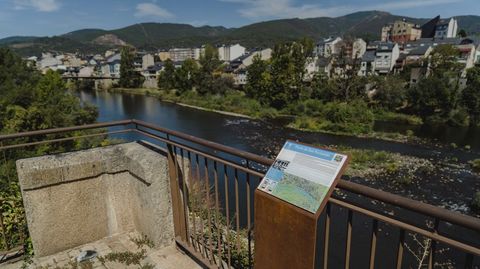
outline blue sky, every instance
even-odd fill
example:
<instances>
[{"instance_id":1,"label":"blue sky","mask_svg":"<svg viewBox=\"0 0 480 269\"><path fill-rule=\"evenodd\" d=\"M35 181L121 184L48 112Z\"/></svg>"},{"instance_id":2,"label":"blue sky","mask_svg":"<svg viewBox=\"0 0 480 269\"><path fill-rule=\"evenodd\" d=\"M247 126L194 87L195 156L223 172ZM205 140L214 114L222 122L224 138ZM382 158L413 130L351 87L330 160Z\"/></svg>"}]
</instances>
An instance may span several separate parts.
<instances>
[{"instance_id":1,"label":"blue sky","mask_svg":"<svg viewBox=\"0 0 480 269\"><path fill-rule=\"evenodd\" d=\"M0 0L0 38L15 35L31 35L40 36L61 34L78 29L93 28L114 29L141 22L165 22L186 23L198 26L203 25L222 25L228 27L236 27L260 21L280 18L332 16L339 16L362 10L382 10L401 15L419 17L432 17L439 14L443 17L459 15L480 15L480 0L474 0Z\"/></svg>"}]
</instances>

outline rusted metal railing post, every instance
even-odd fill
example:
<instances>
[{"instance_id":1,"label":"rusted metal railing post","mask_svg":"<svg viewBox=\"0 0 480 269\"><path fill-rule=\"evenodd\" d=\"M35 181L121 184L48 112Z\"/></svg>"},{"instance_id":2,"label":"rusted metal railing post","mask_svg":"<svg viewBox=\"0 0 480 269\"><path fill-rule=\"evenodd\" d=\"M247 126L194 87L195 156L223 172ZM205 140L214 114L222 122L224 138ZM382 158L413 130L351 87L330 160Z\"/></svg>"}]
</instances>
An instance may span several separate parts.
<instances>
[{"instance_id":1,"label":"rusted metal railing post","mask_svg":"<svg viewBox=\"0 0 480 269\"><path fill-rule=\"evenodd\" d=\"M175 237L180 237L185 243L187 239L186 236L186 230L184 218L185 218L185 214L183 204L183 200L180 193L179 182L178 164L174 146L168 143L167 144L167 153L170 182L170 186L171 192L173 213ZM167 134L167 138L169 141L169 137Z\"/></svg>"}]
</instances>

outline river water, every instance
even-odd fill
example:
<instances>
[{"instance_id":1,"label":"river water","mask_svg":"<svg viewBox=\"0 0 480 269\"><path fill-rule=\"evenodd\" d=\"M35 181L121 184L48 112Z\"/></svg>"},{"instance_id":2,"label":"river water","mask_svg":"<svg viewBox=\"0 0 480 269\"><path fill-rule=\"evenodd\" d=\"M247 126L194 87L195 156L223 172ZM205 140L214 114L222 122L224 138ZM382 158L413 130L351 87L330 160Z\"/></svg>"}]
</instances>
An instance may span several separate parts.
<instances>
[{"instance_id":1,"label":"river water","mask_svg":"<svg viewBox=\"0 0 480 269\"><path fill-rule=\"evenodd\" d=\"M420 145L408 144L379 140L299 131L284 127L282 123L253 120L219 114L163 102L154 97L105 92L83 91L77 93L81 100L97 106L99 111L98 122L128 119L138 119L246 151L273 158L287 139L298 140L307 143L314 143L326 145L342 145L356 148L382 150L429 160L435 167L434 171L422 176L409 185L399 185L391 178L366 178L352 177L347 179L359 183L480 218L480 213L471 210L470 205L475 192L480 191L480 176L472 172L467 162L480 156L480 130L450 129L446 128L434 129L382 123L377 124L376 129L384 131L400 131L413 130L418 136L434 140L433 142ZM360 268L366 268L367 264L369 237L371 229L368 219L359 215L355 217L354 228L357 234L352 246L357 251L352 254L352 262ZM391 250L395 249L398 236L390 227L380 226L379 241L383 245L378 251L377 268L393 268L396 256ZM337 209L332 211L332 219L339 222L332 224L331 235L339 240L332 247L333 260L342 260L344 247L341 243L345 237L345 226L346 210ZM452 252L447 258L458 262L458 266L462 265L463 254ZM470 232L453 230L452 233L465 238L473 238ZM460 148L453 149L449 143L454 143L460 146L471 145L471 151ZM406 258L404 268L408 268L415 263L411 256ZM342 264L331 264L328 268L342 268ZM240 208L240 215L245 216L245 209ZM245 218L241 218L242 226L246 224ZM324 227L319 224L319 235ZM318 239L321 246L323 240L320 235ZM321 247L317 253L323 253ZM244 193L242 186L239 193Z\"/></svg>"},{"instance_id":2,"label":"river water","mask_svg":"<svg viewBox=\"0 0 480 269\"><path fill-rule=\"evenodd\" d=\"M457 134L444 128L439 133L438 141L445 141L445 147L437 144L418 145L393 142L375 139L360 138L300 131L287 128L279 123L245 119L181 106L174 104L163 102L154 97L138 95L90 91L82 91L77 94L82 101L96 105L99 110L99 122L127 119L138 119L236 148L268 157L274 157L286 139L298 140L307 143L315 143L327 145L343 145L356 148L382 150L430 160L436 167L434 172L409 185L400 185L392 183L391 179L350 178L354 181L387 191L423 201L463 213L478 216L478 212L470 211L470 203L476 191L480 191L480 177L469 169L468 162L476 158L480 158L480 129L478 136L474 140L471 133L465 134L464 130L458 130ZM462 148L453 149L446 144L450 142L459 145L469 144L473 149L467 151ZM433 131L423 133L425 137L432 136ZM379 128L385 130L394 128L383 125ZM448 137L454 138L456 142L448 141ZM400 129L408 129L403 125L398 125ZM421 133L420 128L414 131ZM463 137L466 141L458 141Z\"/></svg>"}]
</instances>

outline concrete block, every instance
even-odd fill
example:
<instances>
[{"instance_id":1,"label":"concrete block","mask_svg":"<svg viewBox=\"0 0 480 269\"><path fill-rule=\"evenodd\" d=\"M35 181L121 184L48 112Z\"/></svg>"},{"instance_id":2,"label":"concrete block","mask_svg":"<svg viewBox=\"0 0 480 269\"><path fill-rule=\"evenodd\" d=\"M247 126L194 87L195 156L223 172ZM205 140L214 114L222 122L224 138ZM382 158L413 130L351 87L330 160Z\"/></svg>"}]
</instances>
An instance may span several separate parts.
<instances>
[{"instance_id":1,"label":"concrete block","mask_svg":"<svg viewBox=\"0 0 480 269\"><path fill-rule=\"evenodd\" d=\"M28 225L36 257L42 257L117 234L136 230L145 235L159 247L170 245L174 240L172 208L167 158L163 152L157 152L138 143L128 143L118 145L69 153L25 159L17 161L17 171L23 196Z\"/></svg>"}]
</instances>

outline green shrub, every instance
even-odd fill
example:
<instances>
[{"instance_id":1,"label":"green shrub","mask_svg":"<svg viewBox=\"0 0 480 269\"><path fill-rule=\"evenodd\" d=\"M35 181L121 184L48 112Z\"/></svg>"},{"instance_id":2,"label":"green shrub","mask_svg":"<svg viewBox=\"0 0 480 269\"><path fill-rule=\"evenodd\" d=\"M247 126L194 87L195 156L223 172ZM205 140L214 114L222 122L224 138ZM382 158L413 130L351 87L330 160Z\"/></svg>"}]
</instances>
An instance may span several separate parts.
<instances>
[{"instance_id":1,"label":"green shrub","mask_svg":"<svg viewBox=\"0 0 480 269\"><path fill-rule=\"evenodd\" d=\"M349 103L342 103L334 102L325 104L323 108L322 114L327 123L324 128L329 131L339 132L343 132L351 134L364 134L369 133L373 130L374 120L374 116L371 110L368 108L366 103L362 101L354 101Z\"/></svg>"},{"instance_id":2,"label":"green shrub","mask_svg":"<svg viewBox=\"0 0 480 269\"><path fill-rule=\"evenodd\" d=\"M288 106L282 112L286 114L294 115L299 116L304 116L317 117L322 116L322 114L323 102L319 100L313 99L307 99L309 100L300 101L292 104Z\"/></svg>"},{"instance_id":3,"label":"green shrub","mask_svg":"<svg viewBox=\"0 0 480 269\"><path fill-rule=\"evenodd\" d=\"M472 167L473 170L477 172L480 172L480 159L477 159L470 161L470 163Z\"/></svg>"},{"instance_id":4,"label":"green shrub","mask_svg":"<svg viewBox=\"0 0 480 269\"><path fill-rule=\"evenodd\" d=\"M374 111L375 116L375 120L382 121L386 121L400 123L405 123L411 125L421 125L423 124L423 120L419 117L415 115L410 115L383 110L378 109Z\"/></svg>"},{"instance_id":5,"label":"green shrub","mask_svg":"<svg viewBox=\"0 0 480 269\"><path fill-rule=\"evenodd\" d=\"M480 191L477 191L474 196L472 201L471 206L474 210L479 210L480 212Z\"/></svg>"},{"instance_id":6,"label":"green shrub","mask_svg":"<svg viewBox=\"0 0 480 269\"><path fill-rule=\"evenodd\" d=\"M448 122L450 125L455 126L468 126L470 122L469 119L469 114L463 109L455 109L457 110L453 110L450 114L450 118Z\"/></svg>"},{"instance_id":7,"label":"green shrub","mask_svg":"<svg viewBox=\"0 0 480 269\"><path fill-rule=\"evenodd\" d=\"M395 181L400 184L405 185L409 185L413 182L413 178L411 176L405 175L397 175L399 176L395 177Z\"/></svg>"},{"instance_id":8,"label":"green shrub","mask_svg":"<svg viewBox=\"0 0 480 269\"><path fill-rule=\"evenodd\" d=\"M385 166L385 169L386 173L391 174L396 174L399 170L399 168L397 164L392 162L391 163L387 163Z\"/></svg>"}]
</instances>

